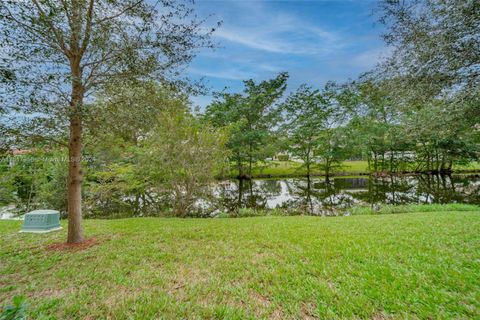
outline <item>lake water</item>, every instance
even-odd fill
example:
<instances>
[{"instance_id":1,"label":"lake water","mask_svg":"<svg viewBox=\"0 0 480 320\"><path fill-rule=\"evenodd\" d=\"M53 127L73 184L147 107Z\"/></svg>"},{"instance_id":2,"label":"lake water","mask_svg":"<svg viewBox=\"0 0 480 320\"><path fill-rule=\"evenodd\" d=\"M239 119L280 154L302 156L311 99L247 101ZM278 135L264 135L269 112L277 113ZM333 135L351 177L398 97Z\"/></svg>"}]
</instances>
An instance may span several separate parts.
<instances>
[{"instance_id":1,"label":"lake water","mask_svg":"<svg viewBox=\"0 0 480 320\"><path fill-rule=\"evenodd\" d=\"M217 185L216 195L226 210L234 210L240 207L263 209L283 208L296 209L315 214L334 214L338 210L343 211L354 205L374 206L387 204L391 205L410 204L455 203L480 204L480 175L455 175L451 176L433 175L418 175L414 176L401 176L373 177L366 176L356 177L334 177L327 181L322 177L308 178L264 179L224 181Z\"/></svg>"},{"instance_id":2,"label":"lake water","mask_svg":"<svg viewBox=\"0 0 480 320\"><path fill-rule=\"evenodd\" d=\"M323 177L305 178L265 179L243 180L227 180L216 183L214 187L214 199L200 201L199 206L203 208L213 216L222 211L233 211L239 208L270 209L280 208L318 215L334 215L345 213L351 206L369 206L373 207L385 205L449 203L463 203L480 205L480 175L454 175L450 176L432 175L418 175L414 176L403 176L371 177L367 176L353 177L333 177L327 182ZM20 219L13 212L14 206L0 207L0 219Z\"/></svg>"}]
</instances>

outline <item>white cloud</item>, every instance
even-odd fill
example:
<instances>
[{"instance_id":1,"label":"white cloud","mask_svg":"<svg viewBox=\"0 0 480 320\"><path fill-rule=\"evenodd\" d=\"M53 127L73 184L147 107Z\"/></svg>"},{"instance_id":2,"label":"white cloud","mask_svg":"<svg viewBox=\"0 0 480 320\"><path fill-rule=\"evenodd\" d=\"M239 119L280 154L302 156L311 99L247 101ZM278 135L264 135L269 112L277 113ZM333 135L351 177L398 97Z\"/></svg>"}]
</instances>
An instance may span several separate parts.
<instances>
[{"instance_id":1,"label":"white cloud","mask_svg":"<svg viewBox=\"0 0 480 320\"><path fill-rule=\"evenodd\" d=\"M368 50L358 54L352 57L347 63L351 65L360 68L368 70L373 68L378 63L382 60L390 55L392 51L392 49L388 47L384 47L378 48Z\"/></svg>"},{"instance_id":2,"label":"white cloud","mask_svg":"<svg viewBox=\"0 0 480 320\"><path fill-rule=\"evenodd\" d=\"M242 28L241 30L229 29L224 28L215 33L216 37L254 49L275 53L303 55L313 55L324 54L338 49L342 46L338 36L326 31L322 31L317 28L313 29L306 27L297 27L296 29L270 30L255 30Z\"/></svg>"},{"instance_id":3,"label":"white cloud","mask_svg":"<svg viewBox=\"0 0 480 320\"><path fill-rule=\"evenodd\" d=\"M221 29L215 33L215 36L223 39L228 41L238 43L254 49L258 49L271 52L280 53L284 53L286 48L282 48L281 44L277 43L274 41L261 39L258 35L253 34L249 32L242 31L240 32Z\"/></svg>"},{"instance_id":4,"label":"white cloud","mask_svg":"<svg viewBox=\"0 0 480 320\"><path fill-rule=\"evenodd\" d=\"M224 17L225 24L214 33L214 37L254 49L274 53L305 55L317 55L326 53L336 50L342 46L341 36L332 31L323 29L317 25L313 25L306 21L301 19L294 15L284 12L273 11L264 3L248 1L235 2L236 11Z\"/></svg>"},{"instance_id":5,"label":"white cloud","mask_svg":"<svg viewBox=\"0 0 480 320\"><path fill-rule=\"evenodd\" d=\"M229 69L218 71L214 71L210 70L208 71L192 67L188 69L189 73L200 76L205 77L209 77L221 79L232 80L243 80L251 78L251 73L244 72L240 70L234 69Z\"/></svg>"}]
</instances>

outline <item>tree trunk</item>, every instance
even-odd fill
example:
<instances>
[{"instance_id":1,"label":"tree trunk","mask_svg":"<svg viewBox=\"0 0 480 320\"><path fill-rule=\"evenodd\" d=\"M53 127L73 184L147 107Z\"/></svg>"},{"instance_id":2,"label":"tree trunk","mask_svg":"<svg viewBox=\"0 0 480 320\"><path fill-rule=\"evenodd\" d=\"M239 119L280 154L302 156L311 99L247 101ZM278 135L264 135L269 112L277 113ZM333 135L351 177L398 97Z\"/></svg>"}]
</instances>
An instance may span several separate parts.
<instances>
[{"instance_id":1,"label":"tree trunk","mask_svg":"<svg viewBox=\"0 0 480 320\"><path fill-rule=\"evenodd\" d=\"M252 143L250 143L249 150L249 178L253 177L252 176L252 171L253 155L253 148Z\"/></svg>"},{"instance_id":2,"label":"tree trunk","mask_svg":"<svg viewBox=\"0 0 480 320\"><path fill-rule=\"evenodd\" d=\"M393 149L390 149L390 173L394 172L394 153Z\"/></svg>"},{"instance_id":3,"label":"tree trunk","mask_svg":"<svg viewBox=\"0 0 480 320\"><path fill-rule=\"evenodd\" d=\"M328 159L326 159L325 164L325 172L326 182L328 183L330 180L330 160Z\"/></svg>"},{"instance_id":4,"label":"tree trunk","mask_svg":"<svg viewBox=\"0 0 480 320\"><path fill-rule=\"evenodd\" d=\"M81 72L79 67L72 66L73 81L72 82L72 96L70 104L70 123L69 154L68 187L68 230L67 243L80 243L84 241L82 225L82 198L81 191L82 181L81 158L82 149L81 136L82 130L81 111L83 100L83 87L81 83Z\"/></svg>"},{"instance_id":5,"label":"tree trunk","mask_svg":"<svg viewBox=\"0 0 480 320\"><path fill-rule=\"evenodd\" d=\"M381 169L382 167L381 171L383 171L381 172L386 171L385 158L385 151L382 146L382 156Z\"/></svg>"},{"instance_id":6,"label":"tree trunk","mask_svg":"<svg viewBox=\"0 0 480 320\"><path fill-rule=\"evenodd\" d=\"M307 172L307 176L309 179L310 175L310 149L307 149L306 164Z\"/></svg>"},{"instance_id":7,"label":"tree trunk","mask_svg":"<svg viewBox=\"0 0 480 320\"><path fill-rule=\"evenodd\" d=\"M243 193L244 183L244 179L239 178L241 179L239 179L238 191L238 195L237 210L241 208L242 207Z\"/></svg>"},{"instance_id":8,"label":"tree trunk","mask_svg":"<svg viewBox=\"0 0 480 320\"><path fill-rule=\"evenodd\" d=\"M306 189L307 195L307 205L309 209L309 213L312 214L314 214L314 210L313 203L311 195L311 183L310 176L307 176L307 191Z\"/></svg>"}]
</instances>

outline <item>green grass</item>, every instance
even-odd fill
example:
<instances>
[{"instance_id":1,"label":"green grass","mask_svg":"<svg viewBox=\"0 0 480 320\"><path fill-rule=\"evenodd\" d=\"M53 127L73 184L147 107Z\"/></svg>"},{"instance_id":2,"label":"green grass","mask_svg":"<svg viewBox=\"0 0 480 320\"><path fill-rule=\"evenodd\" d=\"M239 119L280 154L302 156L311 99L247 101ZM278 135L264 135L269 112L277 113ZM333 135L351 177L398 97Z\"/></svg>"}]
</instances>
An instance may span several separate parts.
<instances>
[{"instance_id":1,"label":"green grass","mask_svg":"<svg viewBox=\"0 0 480 320\"><path fill-rule=\"evenodd\" d=\"M4 305L17 295L27 295L30 319L246 319L250 318L279 319L317 319L353 318L376 319L398 318L463 319L480 317L480 211L432 212L389 215L368 215L328 218L302 216L290 217L264 217L233 219L199 219L137 218L117 220L85 220L86 235L98 238L99 244L79 252L54 252L46 250L46 245L65 240L65 231L41 235L18 233L20 221L0 221L0 305Z\"/></svg>"},{"instance_id":2,"label":"green grass","mask_svg":"<svg viewBox=\"0 0 480 320\"><path fill-rule=\"evenodd\" d=\"M349 209L349 212L353 215L378 214L393 214L404 213L427 212L433 212L456 211L480 211L480 206L476 205L469 204L455 203L449 204L420 204L398 205L384 205L380 207L378 211L374 211L371 207L367 206L360 206Z\"/></svg>"},{"instance_id":3,"label":"green grass","mask_svg":"<svg viewBox=\"0 0 480 320\"><path fill-rule=\"evenodd\" d=\"M306 176L306 168L302 167L302 164L294 161L268 161L265 163L259 163L253 170L253 177L283 177ZM368 174L368 165L366 161L348 161L343 163L341 168L335 169L333 172L334 175L349 175ZM312 175L323 175L324 171L318 168L311 169ZM236 176L237 172L232 172L232 176Z\"/></svg>"},{"instance_id":4,"label":"green grass","mask_svg":"<svg viewBox=\"0 0 480 320\"><path fill-rule=\"evenodd\" d=\"M378 208L373 208L365 205L352 207L347 209L332 211L336 216L353 215L365 215L388 214L410 213L425 212L465 211L480 211L480 206L478 205L458 203L451 203L449 204L419 204L397 205L382 205ZM291 216L300 215L299 211L280 208L273 209L255 208L240 208L239 210L231 212L225 212L221 213L216 217L223 218L238 218L251 217L274 216Z\"/></svg>"},{"instance_id":5,"label":"green grass","mask_svg":"<svg viewBox=\"0 0 480 320\"><path fill-rule=\"evenodd\" d=\"M258 163L256 167L253 168L253 177L257 178L280 177L285 177L306 176L306 170L301 163L290 161L268 161L265 163ZM369 173L367 161L345 161L340 168L337 168L333 170L332 174L345 176L352 175L361 175ZM453 169L456 172L467 172L480 171L480 163L474 162L467 165L455 165ZM312 169L312 175L324 175L324 172L318 168ZM237 171L233 170L230 176L234 177L238 175Z\"/></svg>"},{"instance_id":6,"label":"green grass","mask_svg":"<svg viewBox=\"0 0 480 320\"><path fill-rule=\"evenodd\" d=\"M467 172L474 171L480 171L480 162L474 162L464 165L454 165L453 170L457 172L461 172L463 171Z\"/></svg>"}]
</instances>

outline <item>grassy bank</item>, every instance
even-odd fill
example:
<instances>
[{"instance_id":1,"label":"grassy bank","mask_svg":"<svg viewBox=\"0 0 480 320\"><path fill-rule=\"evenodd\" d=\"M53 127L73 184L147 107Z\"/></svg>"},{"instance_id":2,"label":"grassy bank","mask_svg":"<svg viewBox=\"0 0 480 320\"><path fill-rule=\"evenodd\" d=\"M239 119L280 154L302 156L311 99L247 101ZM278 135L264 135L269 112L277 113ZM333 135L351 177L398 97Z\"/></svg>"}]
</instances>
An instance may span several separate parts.
<instances>
[{"instance_id":1,"label":"grassy bank","mask_svg":"<svg viewBox=\"0 0 480 320\"><path fill-rule=\"evenodd\" d=\"M476 205L469 204L455 203L449 204L420 204L398 205L385 205L381 206L378 210L374 210L370 207L366 206L359 206L349 209L349 212L353 215L385 214L413 213L424 212L434 212L457 211L480 211L480 206Z\"/></svg>"},{"instance_id":2,"label":"grassy bank","mask_svg":"<svg viewBox=\"0 0 480 320\"><path fill-rule=\"evenodd\" d=\"M4 305L15 295L27 295L30 318L35 319L157 319L200 318L237 319L260 318L280 319L355 318L375 319L398 318L480 318L480 234L480 211L461 212L457 211L323 218L302 216L292 217L267 217L236 219L177 219L145 218L114 220L85 220L86 235L96 238L97 244L79 251L58 251L48 245L65 240L65 231L43 235L19 234L20 221L0 221L0 304Z\"/></svg>"},{"instance_id":3,"label":"grassy bank","mask_svg":"<svg viewBox=\"0 0 480 320\"><path fill-rule=\"evenodd\" d=\"M265 163L258 163L253 170L253 177L256 178L283 177L287 177L306 176L306 170L301 163L292 161L268 161ZM344 176L353 175L362 175L369 174L367 161L347 161L342 164L342 166L333 170L332 175L340 175ZM480 171L480 163L477 162L466 165L457 165L453 167L455 173L470 172L475 172ZM321 176L325 173L317 167L312 170L312 175ZM234 177L238 176L238 171L233 170L230 177Z\"/></svg>"},{"instance_id":4,"label":"grassy bank","mask_svg":"<svg viewBox=\"0 0 480 320\"><path fill-rule=\"evenodd\" d=\"M306 168L302 167L302 163L291 161L273 161L269 160L264 163L259 163L253 168L252 173L254 178L283 177L291 177L306 176ZM348 161L343 164L342 168L334 170L333 175L355 175L368 174L368 165L366 161ZM324 172L318 168L311 169L311 174L318 176L324 175ZM232 170L231 177L239 176L237 170Z\"/></svg>"},{"instance_id":5,"label":"grassy bank","mask_svg":"<svg viewBox=\"0 0 480 320\"><path fill-rule=\"evenodd\" d=\"M452 203L450 204L419 204L397 205L384 205L374 208L370 206L355 206L347 209L331 211L331 216L358 215L398 214L405 213L433 212L460 211L480 211L480 206L478 205L457 203ZM237 211L221 213L216 217L225 218L240 218L251 217L274 216L292 216L301 214L297 211L294 211L282 208L271 209L241 208Z\"/></svg>"}]
</instances>

